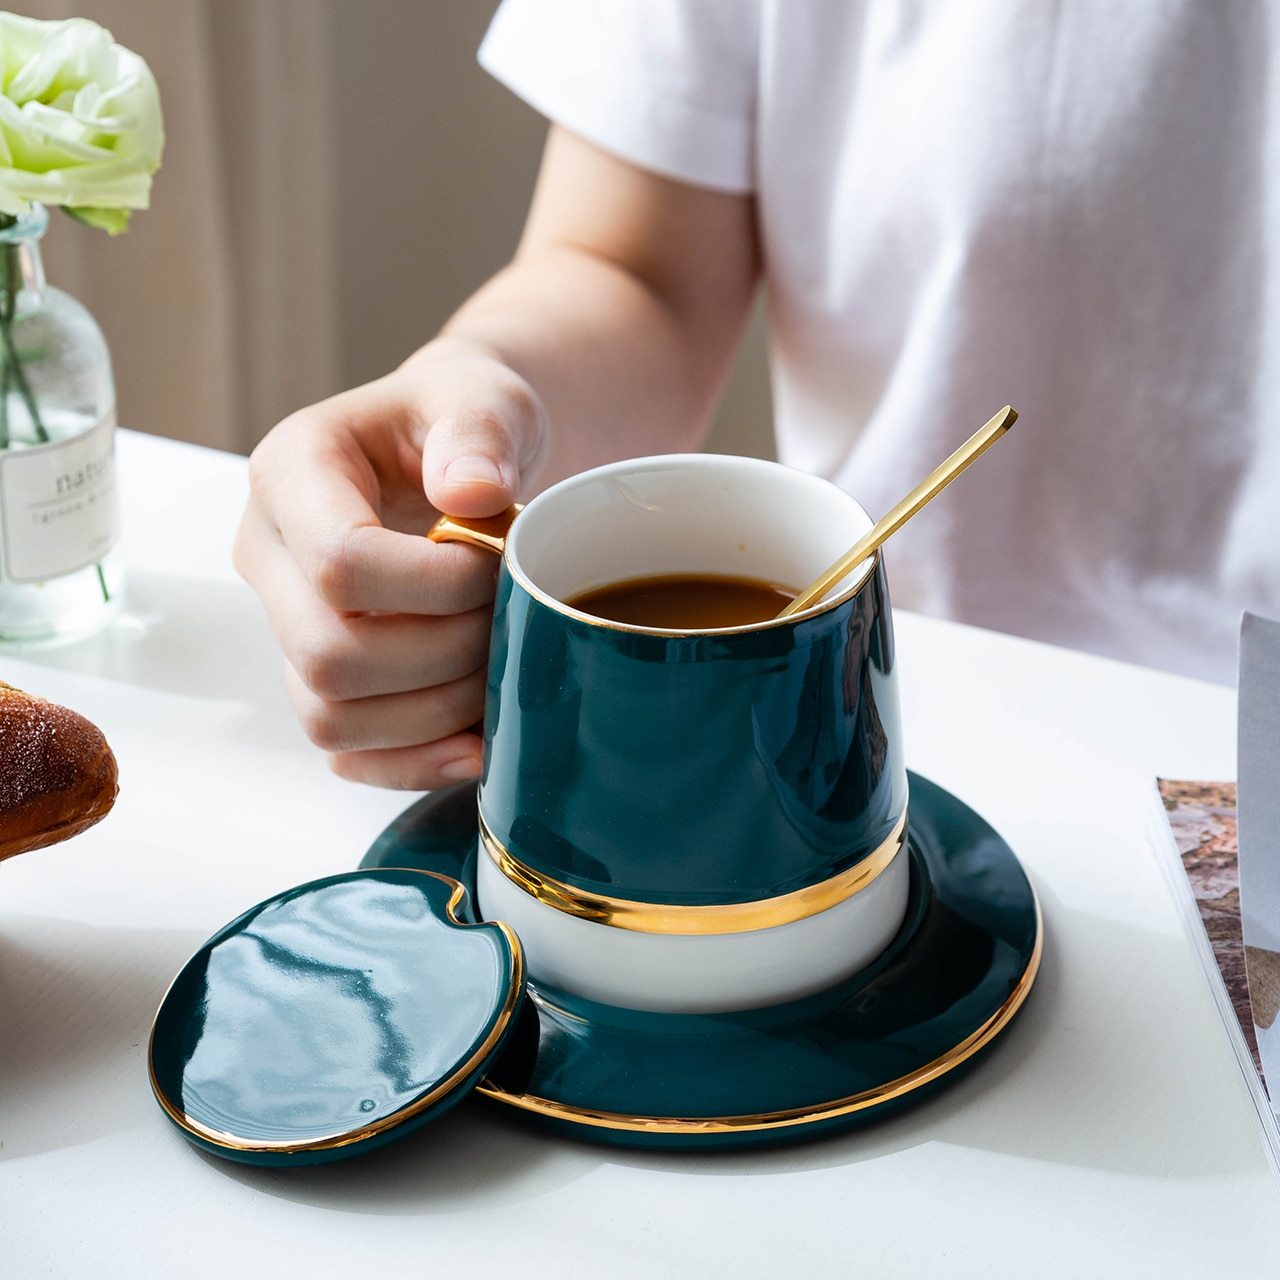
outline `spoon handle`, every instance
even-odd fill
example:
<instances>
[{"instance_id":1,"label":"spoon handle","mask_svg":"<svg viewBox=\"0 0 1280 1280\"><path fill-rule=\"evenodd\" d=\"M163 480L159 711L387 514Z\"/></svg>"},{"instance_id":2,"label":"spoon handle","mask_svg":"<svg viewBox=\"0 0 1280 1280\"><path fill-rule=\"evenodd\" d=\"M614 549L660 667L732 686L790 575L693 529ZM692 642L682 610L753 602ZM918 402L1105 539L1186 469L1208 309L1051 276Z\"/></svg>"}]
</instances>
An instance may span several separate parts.
<instances>
[{"instance_id":1,"label":"spoon handle","mask_svg":"<svg viewBox=\"0 0 1280 1280\"><path fill-rule=\"evenodd\" d=\"M789 617L818 602L862 561L876 550L894 533L970 465L1013 425L1018 415L1011 406L1006 406L973 435L892 508L848 551L811 584L798 594L777 616L781 618Z\"/></svg>"}]
</instances>

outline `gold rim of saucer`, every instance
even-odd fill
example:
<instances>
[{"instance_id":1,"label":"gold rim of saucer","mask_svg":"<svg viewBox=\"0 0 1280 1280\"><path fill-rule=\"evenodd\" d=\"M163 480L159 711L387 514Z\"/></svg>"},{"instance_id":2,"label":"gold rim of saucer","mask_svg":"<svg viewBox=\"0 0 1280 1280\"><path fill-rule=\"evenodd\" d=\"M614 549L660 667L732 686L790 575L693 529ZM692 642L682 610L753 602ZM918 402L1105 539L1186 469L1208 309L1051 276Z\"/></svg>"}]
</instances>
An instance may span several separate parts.
<instances>
[{"instance_id":1,"label":"gold rim of saucer","mask_svg":"<svg viewBox=\"0 0 1280 1280\"><path fill-rule=\"evenodd\" d=\"M657 1135L687 1135L739 1133L803 1126L833 1120L889 1102L937 1080L976 1054L1004 1030L1024 1003L1038 975L1043 952L1044 930L1040 901L1031 886L1035 910L1036 938L1027 966L1005 1001L982 1025L937 1058L900 1077L849 1096L790 1109L759 1113L705 1117L649 1116L592 1110L531 1094L508 1091L486 1077L475 1090L488 1099L551 1119L593 1128Z\"/></svg>"},{"instance_id":2,"label":"gold rim of saucer","mask_svg":"<svg viewBox=\"0 0 1280 1280\"><path fill-rule=\"evenodd\" d=\"M746 902L699 905L681 905L631 900L585 891L538 871L516 858L494 835L481 811L479 815L480 846L500 872L526 894L558 911L599 924L635 932L668 935L708 935L750 932L796 922L838 905L876 881L906 845L907 811L905 807L892 832L875 850L849 868L825 880L779 896Z\"/></svg>"}]
</instances>

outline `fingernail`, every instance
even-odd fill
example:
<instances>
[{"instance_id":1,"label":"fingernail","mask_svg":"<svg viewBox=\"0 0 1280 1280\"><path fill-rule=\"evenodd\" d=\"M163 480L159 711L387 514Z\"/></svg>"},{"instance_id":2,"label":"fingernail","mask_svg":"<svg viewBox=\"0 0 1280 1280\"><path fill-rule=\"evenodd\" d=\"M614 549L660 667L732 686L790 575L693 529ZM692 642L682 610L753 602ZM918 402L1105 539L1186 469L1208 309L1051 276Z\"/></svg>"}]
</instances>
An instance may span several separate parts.
<instances>
[{"instance_id":1,"label":"fingernail","mask_svg":"<svg viewBox=\"0 0 1280 1280\"><path fill-rule=\"evenodd\" d=\"M452 781L460 781L478 778L482 770L482 761L474 755L466 755L443 763L439 768L439 772L442 777Z\"/></svg>"},{"instance_id":2,"label":"fingernail","mask_svg":"<svg viewBox=\"0 0 1280 1280\"><path fill-rule=\"evenodd\" d=\"M445 482L451 484L480 484L500 488L505 482L502 472L497 464L491 459L478 455L456 458L446 466L442 477Z\"/></svg>"}]
</instances>

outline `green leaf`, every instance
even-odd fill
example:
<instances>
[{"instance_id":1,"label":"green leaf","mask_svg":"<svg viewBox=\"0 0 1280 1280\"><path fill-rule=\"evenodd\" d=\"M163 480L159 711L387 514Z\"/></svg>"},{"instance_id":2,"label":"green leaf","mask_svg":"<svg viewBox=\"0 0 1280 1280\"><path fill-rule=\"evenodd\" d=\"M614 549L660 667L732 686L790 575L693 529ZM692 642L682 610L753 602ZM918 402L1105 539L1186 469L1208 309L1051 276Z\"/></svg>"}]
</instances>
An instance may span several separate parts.
<instances>
[{"instance_id":1,"label":"green leaf","mask_svg":"<svg viewBox=\"0 0 1280 1280\"><path fill-rule=\"evenodd\" d=\"M104 230L111 235L117 235L127 231L131 211L127 209L111 208L78 207L74 208L65 206L65 212L73 218L87 225Z\"/></svg>"}]
</instances>

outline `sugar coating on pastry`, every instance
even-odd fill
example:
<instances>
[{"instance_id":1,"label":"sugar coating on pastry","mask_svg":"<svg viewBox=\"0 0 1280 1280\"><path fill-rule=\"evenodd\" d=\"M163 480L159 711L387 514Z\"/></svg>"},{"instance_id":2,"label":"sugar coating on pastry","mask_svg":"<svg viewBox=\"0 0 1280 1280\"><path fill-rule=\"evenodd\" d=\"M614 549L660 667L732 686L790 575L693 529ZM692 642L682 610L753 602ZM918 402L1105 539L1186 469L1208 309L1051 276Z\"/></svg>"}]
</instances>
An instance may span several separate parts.
<instances>
[{"instance_id":1,"label":"sugar coating on pastry","mask_svg":"<svg viewBox=\"0 0 1280 1280\"><path fill-rule=\"evenodd\" d=\"M99 821L112 807L118 790L116 761L101 732L90 721L67 708L0 683L0 859L64 840Z\"/></svg>"}]
</instances>

